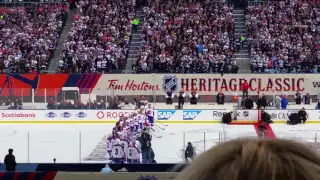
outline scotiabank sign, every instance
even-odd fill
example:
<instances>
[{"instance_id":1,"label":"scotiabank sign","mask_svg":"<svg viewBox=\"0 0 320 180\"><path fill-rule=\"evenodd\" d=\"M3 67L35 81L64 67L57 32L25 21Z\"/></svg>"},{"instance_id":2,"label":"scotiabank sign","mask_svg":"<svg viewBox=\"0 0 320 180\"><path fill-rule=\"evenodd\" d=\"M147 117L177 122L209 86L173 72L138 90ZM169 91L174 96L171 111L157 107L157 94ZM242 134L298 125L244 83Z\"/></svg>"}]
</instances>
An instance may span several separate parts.
<instances>
[{"instance_id":1,"label":"scotiabank sign","mask_svg":"<svg viewBox=\"0 0 320 180\"><path fill-rule=\"evenodd\" d=\"M95 121L113 121L118 120L120 116L133 112L133 110L1 110L0 113L1 118L0 121L56 121L77 121L81 122L82 121L86 122Z\"/></svg>"},{"instance_id":2,"label":"scotiabank sign","mask_svg":"<svg viewBox=\"0 0 320 180\"><path fill-rule=\"evenodd\" d=\"M232 95L235 93L241 93L241 84L246 80L249 84L249 94L257 95L259 93L263 93L267 95L278 94L285 92L289 94L293 94L297 91L304 93L319 94L320 86L320 75L316 74L308 75L292 74L288 75L284 74L260 74L250 75L252 74L226 75L222 76L213 74L198 75L184 74L159 74L153 75L149 74L137 75L131 75L120 74L118 75L110 75L102 76L91 93L96 94L106 94L106 89L112 89L116 95L164 95L166 91L170 91L177 92L183 89L190 92L193 89L197 91L202 95L213 95L222 90L228 95Z\"/></svg>"},{"instance_id":3,"label":"scotiabank sign","mask_svg":"<svg viewBox=\"0 0 320 180\"><path fill-rule=\"evenodd\" d=\"M7 112L1 112L1 119L15 119L20 118L18 119L22 118L29 119L33 119L37 117L36 114L37 113L29 112L25 112L21 111L23 112L16 111L18 112L14 111L10 111L10 110Z\"/></svg>"}]
</instances>

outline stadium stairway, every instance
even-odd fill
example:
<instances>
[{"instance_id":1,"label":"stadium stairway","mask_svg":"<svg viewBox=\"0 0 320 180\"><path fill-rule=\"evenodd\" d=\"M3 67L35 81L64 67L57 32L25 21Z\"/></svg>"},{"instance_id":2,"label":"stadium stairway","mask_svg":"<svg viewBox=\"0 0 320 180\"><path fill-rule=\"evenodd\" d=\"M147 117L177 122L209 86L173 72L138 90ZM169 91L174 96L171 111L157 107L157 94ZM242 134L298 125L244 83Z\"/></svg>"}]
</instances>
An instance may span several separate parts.
<instances>
[{"instance_id":1,"label":"stadium stairway","mask_svg":"<svg viewBox=\"0 0 320 180\"><path fill-rule=\"evenodd\" d=\"M61 53L63 48L63 44L64 42L68 37L70 31L73 25L74 17L77 11L77 9L70 9L68 13L68 18L66 22L60 37L58 41L56 51L55 49L54 57L51 61L48 68L48 73L56 73L58 61L61 59Z\"/></svg>"},{"instance_id":2,"label":"stadium stairway","mask_svg":"<svg viewBox=\"0 0 320 180\"><path fill-rule=\"evenodd\" d=\"M140 47L142 43L141 41L141 37L140 37L142 30L142 26L144 22L144 15L142 10L137 10L136 12L136 16L138 17L140 22L138 27L138 31L136 32L133 31L131 37L130 45L128 54L127 59L126 67L125 71L128 72L132 72L132 66L135 65L137 59L137 55Z\"/></svg>"},{"instance_id":3,"label":"stadium stairway","mask_svg":"<svg viewBox=\"0 0 320 180\"><path fill-rule=\"evenodd\" d=\"M244 41L242 49L238 52L235 53L236 57L235 57L237 65L239 66L239 71L245 73L249 73L250 71L250 58L249 53L248 42L246 41ZM244 10L242 9L236 9L233 11L233 15L235 20L235 37L237 38L241 36L247 37L247 30L246 28Z\"/></svg>"}]
</instances>

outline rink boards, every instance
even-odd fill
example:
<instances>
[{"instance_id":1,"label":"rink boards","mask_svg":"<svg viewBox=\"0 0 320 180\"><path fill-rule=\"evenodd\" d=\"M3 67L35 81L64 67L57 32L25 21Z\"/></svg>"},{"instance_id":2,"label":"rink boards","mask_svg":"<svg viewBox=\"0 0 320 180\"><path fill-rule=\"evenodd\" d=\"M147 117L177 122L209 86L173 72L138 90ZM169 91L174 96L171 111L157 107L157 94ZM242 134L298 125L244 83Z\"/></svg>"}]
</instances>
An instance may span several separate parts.
<instances>
[{"instance_id":1,"label":"rink boards","mask_svg":"<svg viewBox=\"0 0 320 180\"><path fill-rule=\"evenodd\" d=\"M118 120L120 116L130 114L134 112L134 110L0 110L0 124L113 124ZM156 109L154 112L155 123L176 124L219 124L224 114L231 112L225 109L200 110L184 110L162 109ZM239 124L257 123L261 111L255 110L235 110L232 115L235 120L232 123ZM264 110L270 114L272 120L276 123L282 124L287 122L290 114L297 113L300 109L291 109L287 110ZM312 110L306 110L307 114L307 123L315 124L320 123L320 110L310 109Z\"/></svg>"}]
</instances>

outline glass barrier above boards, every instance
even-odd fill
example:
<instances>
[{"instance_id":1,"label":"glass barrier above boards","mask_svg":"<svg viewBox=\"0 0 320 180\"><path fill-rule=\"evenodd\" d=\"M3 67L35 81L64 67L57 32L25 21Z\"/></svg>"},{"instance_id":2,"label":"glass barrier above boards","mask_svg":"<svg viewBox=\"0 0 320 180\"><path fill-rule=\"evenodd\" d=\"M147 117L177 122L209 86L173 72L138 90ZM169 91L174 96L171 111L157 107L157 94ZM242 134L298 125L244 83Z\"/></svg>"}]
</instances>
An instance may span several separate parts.
<instances>
[{"instance_id":1,"label":"glass barrier above boards","mask_svg":"<svg viewBox=\"0 0 320 180\"><path fill-rule=\"evenodd\" d=\"M161 95L155 91L150 91L149 94L141 95L131 95L131 92L119 92L111 88L101 89L98 92L93 88L63 87L61 88L35 88L37 89L29 88L2 88L0 92L0 109L78 109L134 109L138 108L142 105L146 106L150 104L157 109L177 109L179 104L178 94L172 99L171 103L167 103L165 94ZM223 107L217 106L215 95L205 95L199 96L197 100L199 103L195 104L191 104L191 100L190 93L186 93L183 106L184 109L222 109Z\"/></svg>"}]
</instances>

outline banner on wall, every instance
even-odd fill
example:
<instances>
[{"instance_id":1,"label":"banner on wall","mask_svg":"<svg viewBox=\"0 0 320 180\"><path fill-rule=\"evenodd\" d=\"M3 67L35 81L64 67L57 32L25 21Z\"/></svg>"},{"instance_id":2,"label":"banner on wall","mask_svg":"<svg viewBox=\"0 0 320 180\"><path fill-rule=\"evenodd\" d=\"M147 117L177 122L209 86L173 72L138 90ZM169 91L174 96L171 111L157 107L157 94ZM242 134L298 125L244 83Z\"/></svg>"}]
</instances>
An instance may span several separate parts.
<instances>
[{"instance_id":1,"label":"banner on wall","mask_svg":"<svg viewBox=\"0 0 320 180\"><path fill-rule=\"evenodd\" d=\"M199 75L189 74L157 74L152 76L148 74L136 75L126 75L114 75L102 76L96 86L96 88L91 92L97 94L103 93L103 89L114 88L115 94L124 95L164 95L164 93L168 91L177 92L183 89L190 92L193 89L197 91L202 95L212 95L221 90L227 95L231 95L241 92L241 85L245 80L250 84L249 93L256 95L259 93L263 93L267 95L271 95L275 92L277 93L288 92L288 94L293 94L299 91L303 93L307 92L311 94L318 94L320 87L320 80L319 82L320 75L316 74L309 74L305 75L299 74L290 74L290 76L283 74L268 74L267 76L264 74L257 74L253 76L250 74L226 75L222 76L213 74L203 74Z\"/></svg>"},{"instance_id":2,"label":"banner on wall","mask_svg":"<svg viewBox=\"0 0 320 180\"><path fill-rule=\"evenodd\" d=\"M156 110L155 113L156 116L155 116L157 120L170 121L170 120L175 121L181 120L186 121L221 121L223 114L224 114L228 112L231 112L223 109L220 110Z\"/></svg>"},{"instance_id":3,"label":"banner on wall","mask_svg":"<svg viewBox=\"0 0 320 180\"><path fill-rule=\"evenodd\" d=\"M50 122L61 121L61 122L65 121L72 122L70 121L79 122L104 122L102 121L110 122L117 121L121 115L129 114L134 112L134 110L2 110L0 113L1 121L8 121L6 122L14 121L21 121L25 122L32 121L46 121ZM154 111L155 120L171 122L180 122L195 121L220 122L223 115L229 111L223 109L211 110L171 110L159 109Z\"/></svg>"},{"instance_id":4,"label":"banner on wall","mask_svg":"<svg viewBox=\"0 0 320 180\"><path fill-rule=\"evenodd\" d=\"M121 115L129 114L133 112L133 110L2 110L0 112L1 122L12 122L16 121L21 122L65 122L100 122L113 123L118 120ZM230 111L224 109L208 110L179 110L163 109L159 109L154 111L155 120L164 121L167 123L189 123L188 122L218 123L221 121L223 114L230 112ZM287 121L291 113L296 113L300 110L264 110L270 114L272 120L277 122ZM237 115L237 121L257 121L259 116L259 110L237 110L236 117ZM320 117L320 110L306 110L307 116L308 121L319 121Z\"/></svg>"},{"instance_id":5,"label":"banner on wall","mask_svg":"<svg viewBox=\"0 0 320 180\"><path fill-rule=\"evenodd\" d=\"M292 96L297 90L303 93L309 93L312 95L318 95L320 88L320 74L290 74L290 77L286 74L254 74L228 74L221 76L218 74L141 74L114 74L110 75L92 74L71 74L53 75L45 74L41 75L31 74L18 74L14 75L0 75L0 96L31 96L34 91L34 96L45 96L56 97L61 91L63 87L68 87L79 88L79 93L84 94L93 94L105 96L109 94L124 95L163 95L168 91L177 92L183 89L188 92L194 89L201 95L213 95L222 90L227 95L232 95L235 93L241 93L241 85L245 80L250 84L249 94L256 95L259 93L263 93L267 95L278 94L285 92Z\"/></svg>"},{"instance_id":6,"label":"banner on wall","mask_svg":"<svg viewBox=\"0 0 320 180\"><path fill-rule=\"evenodd\" d=\"M111 121L118 120L121 115L129 114L130 113L134 111L132 110L4 110L0 111L0 116L2 121L100 121Z\"/></svg>"},{"instance_id":7,"label":"banner on wall","mask_svg":"<svg viewBox=\"0 0 320 180\"><path fill-rule=\"evenodd\" d=\"M287 121L289 120L289 116L293 113L298 113L299 109L275 110L269 110L267 109L264 111L271 115L271 120L273 120L275 122L280 122ZM259 119L259 111L257 110L237 110L237 120L240 121L255 121ZM315 121L320 121L320 110L306 110L307 114L307 121L312 121L317 122Z\"/></svg>"}]
</instances>

